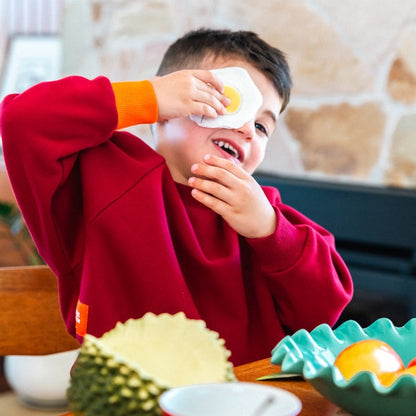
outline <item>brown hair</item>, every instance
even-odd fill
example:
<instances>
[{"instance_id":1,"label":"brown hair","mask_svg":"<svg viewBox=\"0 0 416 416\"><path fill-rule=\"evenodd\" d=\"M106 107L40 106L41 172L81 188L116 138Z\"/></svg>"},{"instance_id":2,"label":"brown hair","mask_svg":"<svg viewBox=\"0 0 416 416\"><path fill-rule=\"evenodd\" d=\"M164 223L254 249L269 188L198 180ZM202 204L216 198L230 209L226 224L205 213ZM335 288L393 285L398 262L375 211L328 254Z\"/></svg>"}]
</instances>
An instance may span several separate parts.
<instances>
[{"instance_id":1,"label":"brown hair","mask_svg":"<svg viewBox=\"0 0 416 416\"><path fill-rule=\"evenodd\" d=\"M292 83L289 67L283 52L264 41L254 32L247 31L216 30L201 28L187 33L172 44L167 50L157 71L157 75L164 75L182 69L195 69L207 58L218 58L235 57L243 60L262 72L273 84L282 100L282 106L281 111L283 111L289 102Z\"/></svg>"}]
</instances>

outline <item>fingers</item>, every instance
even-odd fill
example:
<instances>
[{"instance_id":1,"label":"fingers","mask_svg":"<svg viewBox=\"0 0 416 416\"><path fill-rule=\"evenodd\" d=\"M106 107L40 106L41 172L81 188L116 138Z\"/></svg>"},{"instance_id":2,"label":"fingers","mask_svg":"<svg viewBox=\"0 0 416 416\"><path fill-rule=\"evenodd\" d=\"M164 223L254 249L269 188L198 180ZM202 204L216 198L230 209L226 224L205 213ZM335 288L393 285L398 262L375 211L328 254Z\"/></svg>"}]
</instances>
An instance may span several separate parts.
<instances>
[{"instance_id":1,"label":"fingers","mask_svg":"<svg viewBox=\"0 0 416 416\"><path fill-rule=\"evenodd\" d=\"M195 113L211 117L215 117L218 115L227 114L226 106L228 106L230 102L229 98L223 95L223 84L209 71L194 71L194 75L198 81L196 91L193 97L192 97L194 101L200 104L199 112Z\"/></svg>"},{"instance_id":2,"label":"fingers","mask_svg":"<svg viewBox=\"0 0 416 416\"><path fill-rule=\"evenodd\" d=\"M193 189L192 193L195 198L217 212L218 212L214 207L215 201L220 201L228 203L230 192L229 188L220 183L205 179L196 177L192 177L188 179L188 183Z\"/></svg>"},{"instance_id":3,"label":"fingers","mask_svg":"<svg viewBox=\"0 0 416 416\"><path fill-rule=\"evenodd\" d=\"M227 114L226 113L227 98L223 96L211 86L204 84L193 94L192 101L193 101L192 114L199 115L207 116L213 118L219 115Z\"/></svg>"},{"instance_id":4,"label":"fingers","mask_svg":"<svg viewBox=\"0 0 416 416\"><path fill-rule=\"evenodd\" d=\"M210 71L204 70L194 70L193 73L195 77L199 79L204 83L209 86L212 87L221 94L223 94L224 90L224 86L221 80L217 77Z\"/></svg>"},{"instance_id":5,"label":"fingers","mask_svg":"<svg viewBox=\"0 0 416 416\"><path fill-rule=\"evenodd\" d=\"M190 116L192 114L198 116L215 117L226 113L226 106L229 105L229 99L223 95L223 85L210 71L204 70L181 70L160 77L156 77L151 80L157 98L159 114L159 121L164 121L174 118Z\"/></svg>"},{"instance_id":6,"label":"fingers","mask_svg":"<svg viewBox=\"0 0 416 416\"><path fill-rule=\"evenodd\" d=\"M248 184L249 175L234 163L230 160L225 159L210 155L204 157L204 163L196 163L191 168L191 172L197 176L189 178L188 184L196 190L212 196L228 203L232 200L236 200L235 190L239 188L241 192ZM203 203L212 208L210 198L205 197ZM203 198L200 194L198 199ZM246 194L243 191L241 195ZM206 204L205 199L208 199Z\"/></svg>"},{"instance_id":7,"label":"fingers","mask_svg":"<svg viewBox=\"0 0 416 416\"><path fill-rule=\"evenodd\" d=\"M200 176L208 177L225 183L229 179L233 177L233 176L243 180L250 178L251 176L234 162L232 159L228 159L208 154L206 154L203 159L203 163L198 163L192 166L192 172Z\"/></svg>"}]
</instances>

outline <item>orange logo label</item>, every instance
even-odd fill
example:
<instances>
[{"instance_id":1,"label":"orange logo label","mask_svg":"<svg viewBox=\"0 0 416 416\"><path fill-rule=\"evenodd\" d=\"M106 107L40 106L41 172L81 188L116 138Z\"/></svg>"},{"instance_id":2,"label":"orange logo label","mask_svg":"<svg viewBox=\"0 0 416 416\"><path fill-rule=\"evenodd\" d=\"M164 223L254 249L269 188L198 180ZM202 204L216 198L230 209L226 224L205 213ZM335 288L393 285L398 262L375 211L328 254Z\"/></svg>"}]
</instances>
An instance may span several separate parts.
<instances>
[{"instance_id":1,"label":"orange logo label","mask_svg":"<svg viewBox=\"0 0 416 416\"><path fill-rule=\"evenodd\" d=\"M76 327L76 334L82 337L84 337L87 332L88 314L89 306L85 304L78 300L76 311L75 321Z\"/></svg>"}]
</instances>

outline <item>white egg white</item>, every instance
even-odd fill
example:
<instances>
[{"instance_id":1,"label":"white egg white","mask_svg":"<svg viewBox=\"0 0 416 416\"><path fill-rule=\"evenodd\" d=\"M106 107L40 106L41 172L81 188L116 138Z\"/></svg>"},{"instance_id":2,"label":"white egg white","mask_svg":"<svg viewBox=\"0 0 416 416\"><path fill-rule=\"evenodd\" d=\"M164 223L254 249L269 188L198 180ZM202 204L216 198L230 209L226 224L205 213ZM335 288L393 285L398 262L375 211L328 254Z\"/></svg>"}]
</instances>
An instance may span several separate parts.
<instances>
[{"instance_id":1,"label":"white egg white","mask_svg":"<svg viewBox=\"0 0 416 416\"><path fill-rule=\"evenodd\" d=\"M191 115L190 118L202 127L215 128L238 128L244 125L246 122L255 117L256 113L261 106L263 101L263 97L249 74L245 69L238 67L228 67L224 68L210 70L223 82L224 86L229 86L235 89L240 95L241 103L237 111L212 118Z\"/></svg>"}]
</instances>

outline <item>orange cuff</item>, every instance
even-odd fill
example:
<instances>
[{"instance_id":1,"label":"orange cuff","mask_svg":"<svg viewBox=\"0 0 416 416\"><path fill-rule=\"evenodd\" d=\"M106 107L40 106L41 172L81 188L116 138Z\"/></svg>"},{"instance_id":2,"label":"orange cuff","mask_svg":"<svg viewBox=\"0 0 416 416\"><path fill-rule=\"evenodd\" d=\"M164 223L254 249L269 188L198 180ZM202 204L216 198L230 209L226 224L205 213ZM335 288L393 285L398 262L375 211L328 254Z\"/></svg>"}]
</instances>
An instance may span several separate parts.
<instances>
[{"instance_id":1,"label":"orange cuff","mask_svg":"<svg viewBox=\"0 0 416 416\"><path fill-rule=\"evenodd\" d=\"M118 115L118 120L117 129L121 129L127 127L139 124L150 124L156 122L158 118L158 109L156 96L151 82L146 80L147 81L134 81L118 82L112 83Z\"/></svg>"}]
</instances>

